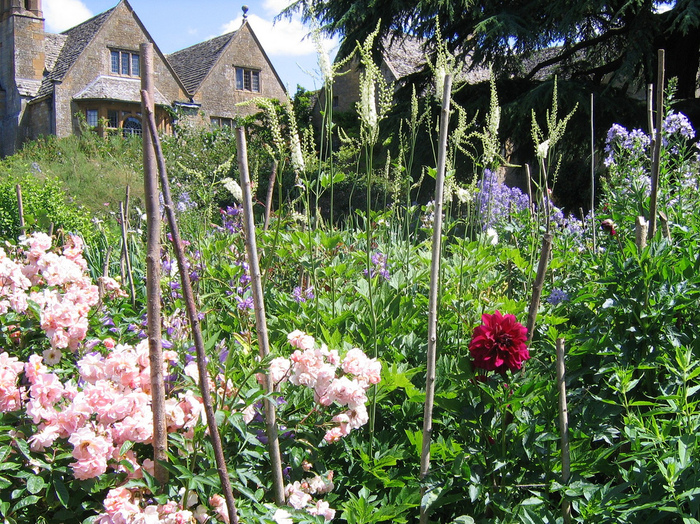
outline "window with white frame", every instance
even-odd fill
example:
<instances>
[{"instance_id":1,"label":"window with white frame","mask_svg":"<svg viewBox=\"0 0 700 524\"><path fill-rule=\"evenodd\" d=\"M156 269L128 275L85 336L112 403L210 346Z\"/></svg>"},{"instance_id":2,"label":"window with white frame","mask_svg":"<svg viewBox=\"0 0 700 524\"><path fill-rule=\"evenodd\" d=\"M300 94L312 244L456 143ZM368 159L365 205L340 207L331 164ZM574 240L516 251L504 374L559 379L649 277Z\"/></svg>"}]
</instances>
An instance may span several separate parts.
<instances>
[{"instance_id":1,"label":"window with white frame","mask_svg":"<svg viewBox=\"0 0 700 524\"><path fill-rule=\"evenodd\" d=\"M259 93L260 91L260 71L244 68L236 67L236 89L241 90Z\"/></svg>"},{"instance_id":2,"label":"window with white frame","mask_svg":"<svg viewBox=\"0 0 700 524\"><path fill-rule=\"evenodd\" d=\"M110 70L113 75L137 77L140 77L140 73L139 54L134 52L118 50L110 50Z\"/></svg>"}]
</instances>

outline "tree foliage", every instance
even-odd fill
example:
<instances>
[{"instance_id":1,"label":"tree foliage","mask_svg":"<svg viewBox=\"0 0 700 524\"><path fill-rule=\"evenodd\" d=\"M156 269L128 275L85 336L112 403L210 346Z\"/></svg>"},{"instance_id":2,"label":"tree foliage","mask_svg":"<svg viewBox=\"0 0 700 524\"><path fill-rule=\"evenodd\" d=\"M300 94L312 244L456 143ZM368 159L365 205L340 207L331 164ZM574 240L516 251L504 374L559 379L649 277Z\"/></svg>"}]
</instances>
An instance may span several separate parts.
<instances>
[{"instance_id":1,"label":"tree foliage","mask_svg":"<svg viewBox=\"0 0 700 524\"><path fill-rule=\"evenodd\" d=\"M657 49L667 49L667 78L678 77L678 97L694 98L700 59L700 3L696 0L678 0L670 2L655 0L583 0L576 2L556 0L395 0L384 2L373 0L296 0L286 12L299 11L307 21L315 21L325 33L345 37L339 53L344 57L380 23L380 37L406 32L429 39L436 35L436 23L452 52L463 59L469 55L473 68L491 64L500 76L530 79L544 69L565 70L568 76L598 83L604 82L638 90L654 79ZM385 41L377 38L379 47Z\"/></svg>"}]
</instances>

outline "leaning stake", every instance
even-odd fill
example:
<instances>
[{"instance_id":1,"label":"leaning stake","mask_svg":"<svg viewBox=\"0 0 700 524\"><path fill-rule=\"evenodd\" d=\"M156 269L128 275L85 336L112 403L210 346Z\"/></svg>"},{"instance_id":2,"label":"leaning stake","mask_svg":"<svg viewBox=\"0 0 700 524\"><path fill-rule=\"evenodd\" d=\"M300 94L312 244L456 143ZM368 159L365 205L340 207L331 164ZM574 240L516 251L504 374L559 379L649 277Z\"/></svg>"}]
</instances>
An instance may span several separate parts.
<instances>
[{"instance_id":1,"label":"leaning stake","mask_svg":"<svg viewBox=\"0 0 700 524\"><path fill-rule=\"evenodd\" d=\"M528 340L527 344L530 345L532 341L536 322L537 313L540 303L541 294L549 258L551 251L551 246L553 237L551 233L545 233L543 237L543 241L537 273L533 288L527 323Z\"/></svg>"},{"instance_id":2,"label":"leaning stake","mask_svg":"<svg viewBox=\"0 0 700 524\"><path fill-rule=\"evenodd\" d=\"M176 259L178 264L182 290L196 351L199 382L212 446L214 451L217 470L226 504L230 523L238 524L238 518L220 436L216 422L209 385L209 378L206 366L206 354L198 315L195 304L193 291L187 269L187 262L180 237L176 219L163 155L159 138L157 134L154 115L150 105L144 104L147 109L144 113L149 124L147 128L153 142L157 158L164 203L164 207L171 233ZM141 93L142 100L149 101L149 94L143 89Z\"/></svg>"},{"instance_id":3,"label":"leaning stake","mask_svg":"<svg viewBox=\"0 0 700 524\"><path fill-rule=\"evenodd\" d=\"M147 281L146 285L149 352L153 423L154 475L163 490L168 480L168 471L162 464L167 461L167 429L165 417L165 387L163 373L163 360L161 338L160 251L160 242L161 226L158 193L157 169L153 141L149 133L144 133L143 138L143 160L147 223ZM142 98L142 114L152 110L152 104L154 88L153 77L153 44L140 44L140 54L142 62L142 70L141 86L143 91L149 95L146 99Z\"/></svg>"},{"instance_id":4,"label":"leaning stake","mask_svg":"<svg viewBox=\"0 0 700 524\"><path fill-rule=\"evenodd\" d=\"M426 398L424 410L420 475L422 481L428 473L430 465L430 451L432 427L432 413L434 401L435 368L436 358L437 328L437 309L439 292L439 277L441 250L441 240L443 197L447 143L452 76L447 74L444 80L443 103L441 112L438 160L435 188L435 202L433 230L431 269L429 297L427 361L426 382ZM421 490L420 524L428 523L428 510L422 501L425 490L424 485Z\"/></svg>"},{"instance_id":5,"label":"leaning stake","mask_svg":"<svg viewBox=\"0 0 700 524\"><path fill-rule=\"evenodd\" d=\"M251 182L249 174L247 158L247 146L244 129L240 127L236 130L237 136L238 161L243 199L243 220L246 239L246 250L250 272L256 322L256 327L260 356L263 361L269 354L269 347L260 269L258 259L256 242L254 218L252 206ZM276 411L272 396L275 387L270 378L269 373L265 373L264 378L267 395L264 400L264 407L269 449L276 503L281 506L285 501L283 480L276 419Z\"/></svg>"}]
</instances>

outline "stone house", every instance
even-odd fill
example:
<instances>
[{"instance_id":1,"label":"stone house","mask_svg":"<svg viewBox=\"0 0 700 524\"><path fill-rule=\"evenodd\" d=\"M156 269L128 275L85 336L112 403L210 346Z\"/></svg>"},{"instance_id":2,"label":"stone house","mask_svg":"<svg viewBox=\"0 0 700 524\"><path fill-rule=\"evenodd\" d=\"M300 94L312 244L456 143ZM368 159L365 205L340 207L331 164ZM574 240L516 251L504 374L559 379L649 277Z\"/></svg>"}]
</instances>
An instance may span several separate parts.
<instances>
[{"instance_id":1,"label":"stone house","mask_svg":"<svg viewBox=\"0 0 700 524\"><path fill-rule=\"evenodd\" d=\"M165 56L155 43L127 0L120 0L116 6L60 34L45 33L41 0L0 0L0 155L12 155L24 141L51 134L61 137L80 132L80 115L100 133L141 134L139 44L149 42L154 43L154 72L156 119L160 132L170 132L174 118L186 119L196 125L231 126L235 116L255 111L254 107L235 105L259 96L280 99L288 98L284 86L246 19L238 30Z\"/></svg>"}]
</instances>

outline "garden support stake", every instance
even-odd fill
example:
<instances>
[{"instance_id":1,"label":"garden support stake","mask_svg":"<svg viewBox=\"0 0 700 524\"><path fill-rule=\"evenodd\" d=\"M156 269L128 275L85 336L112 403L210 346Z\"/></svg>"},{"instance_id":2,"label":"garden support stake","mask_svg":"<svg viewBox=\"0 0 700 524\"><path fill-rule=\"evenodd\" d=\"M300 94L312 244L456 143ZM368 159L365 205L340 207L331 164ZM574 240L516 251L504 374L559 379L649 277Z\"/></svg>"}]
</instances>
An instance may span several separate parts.
<instances>
[{"instance_id":1,"label":"garden support stake","mask_svg":"<svg viewBox=\"0 0 700 524\"><path fill-rule=\"evenodd\" d=\"M163 360L161 336L160 251L161 225L158 192L157 170L153 140L150 133L143 133L143 158L145 203L147 218L147 253L146 257L147 273L146 289L147 293L147 313L153 424L154 475L161 489L165 489L168 479L168 470L162 465L167 459L167 428L165 416L165 387L163 373ZM142 73L141 82L142 92L148 93L149 97L142 97L142 115L153 110L154 79L153 48L152 43L140 44L141 68Z\"/></svg>"},{"instance_id":2,"label":"garden support stake","mask_svg":"<svg viewBox=\"0 0 700 524\"><path fill-rule=\"evenodd\" d=\"M565 371L565 346L563 338L557 338L556 343L557 367L556 369L558 389L559 393L559 420L561 439L562 467L562 484L565 486L568 482L570 474L570 457L568 427L568 412L566 394ZM565 524L569 524L571 520L571 510L569 501L562 496L562 514Z\"/></svg>"},{"instance_id":3,"label":"garden support stake","mask_svg":"<svg viewBox=\"0 0 700 524\"><path fill-rule=\"evenodd\" d=\"M122 262L125 262L126 266L126 272L130 287L130 295L132 307L136 306L135 288L131 263L128 249L127 238L127 226L125 218L126 217L125 206L124 202L120 202L121 233L122 241Z\"/></svg>"},{"instance_id":4,"label":"garden support stake","mask_svg":"<svg viewBox=\"0 0 700 524\"><path fill-rule=\"evenodd\" d=\"M430 280L429 298L426 385L426 397L424 411L420 473L420 479L424 480L428 473L430 465L430 452L432 428L432 415L434 398L437 333L437 316L439 293L439 277L440 269L443 198L447 145L452 77L451 73L447 74L444 80L443 100L440 121L440 129L438 159L435 187L435 199ZM423 503L423 497L425 493L425 487L421 486L420 524L428 523L428 510Z\"/></svg>"},{"instance_id":5,"label":"garden support stake","mask_svg":"<svg viewBox=\"0 0 700 524\"><path fill-rule=\"evenodd\" d=\"M269 353L269 344L266 321L261 275L257 251L251 189L251 182L249 174L247 156L247 146L244 127L236 128L238 160L240 176L240 184L243 195L243 219L247 257L250 270L256 325L260 357L264 362ZM264 404L266 427L272 472L275 501L280 506L285 503L284 487L277 429L275 404L272 396L274 392L274 385L271 380L269 373L265 373L264 377L266 393Z\"/></svg>"},{"instance_id":6,"label":"garden support stake","mask_svg":"<svg viewBox=\"0 0 700 524\"><path fill-rule=\"evenodd\" d=\"M527 345L530 346L533 336L537 315L537 311L539 307L542 289L551 249L553 234L547 233L543 236L543 240L536 278L533 287L532 294L528 316L527 323L528 338Z\"/></svg>"},{"instance_id":7,"label":"garden support stake","mask_svg":"<svg viewBox=\"0 0 700 524\"><path fill-rule=\"evenodd\" d=\"M642 250L646 247L647 243L648 227L648 223L643 216L637 216L635 224L635 241L638 251L641 255Z\"/></svg>"},{"instance_id":8,"label":"garden support stake","mask_svg":"<svg viewBox=\"0 0 700 524\"><path fill-rule=\"evenodd\" d=\"M660 166L661 136L664 107L665 60L665 49L658 49L658 63L656 93L656 124L652 134L652 148L651 185L651 190L649 210L649 219L648 240L651 241L655 234L656 230L656 222L659 174Z\"/></svg>"},{"instance_id":9,"label":"garden support stake","mask_svg":"<svg viewBox=\"0 0 700 524\"><path fill-rule=\"evenodd\" d=\"M230 524L238 524L238 516L223 452L223 448L215 416L209 385L209 378L206 366L206 356L204 343L190 279L188 271L179 271L182 291L191 328L196 353L199 382L208 428L224 499L225 498ZM146 129L151 136L156 154L164 202L164 208L170 229L176 258L179 268L187 268L187 262L179 232L170 190L164 158L157 131L152 105L144 103L146 109L144 113L147 123ZM143 89L141 93L142 101L150 101L148 93Z\"/></svg>"},{"instance_id":10,"label":"garden support stake","mask_svg":"<svg viewBox=\"0 0 700 524\"><path fill-rule=\"evenodd\" d=\"M21 186L19 183L15 186L16 192L18 208L18 213L20 229L22 235L26 234L25 228L25 224L23 210L23 202Z\"/></svg>"}]
</instances>

